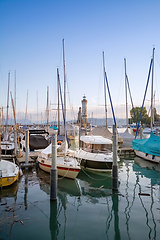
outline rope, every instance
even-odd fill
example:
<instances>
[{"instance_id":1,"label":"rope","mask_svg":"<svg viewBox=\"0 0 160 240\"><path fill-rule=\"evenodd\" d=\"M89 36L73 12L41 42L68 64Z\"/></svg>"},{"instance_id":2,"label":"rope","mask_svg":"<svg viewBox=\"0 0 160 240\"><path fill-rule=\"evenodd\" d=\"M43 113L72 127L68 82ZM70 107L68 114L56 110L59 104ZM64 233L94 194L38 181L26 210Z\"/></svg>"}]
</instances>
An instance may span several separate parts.
<instances>
[{"instance_id":1,"label":"rope","mask_svg":"<svg viewBox=\"0 0 160 240\"><path fill-rule=\"evenodd\" d=\"M82 168L81 169L86 175L87 176L92 179L98 181L104 180L109 178L111 177L106 177L101 179L97 179L92 177Z\"/></svg>"},{"instance_id":2,"label":"rope","mask_svg":"<svg viewBox=\"0 0 160 240\"><path fill-rule=\"evenodd\" d=\"M65 175L61 178L58 178L58 180L60 180L64 179L67 174L69 170L69 167L68 170L67 170Z\"/></svg>"}]
</instances>

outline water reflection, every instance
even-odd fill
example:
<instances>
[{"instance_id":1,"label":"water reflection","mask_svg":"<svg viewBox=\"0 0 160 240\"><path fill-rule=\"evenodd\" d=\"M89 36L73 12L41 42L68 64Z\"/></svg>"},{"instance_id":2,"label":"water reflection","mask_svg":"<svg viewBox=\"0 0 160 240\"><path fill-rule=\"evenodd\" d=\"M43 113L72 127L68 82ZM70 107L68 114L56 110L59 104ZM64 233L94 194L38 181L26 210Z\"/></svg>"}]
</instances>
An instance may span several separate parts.
<instances>
[{"instance_id":1,"label":"water reflection","mask_svg":"<svg viewBox=\"0 0 160 240\"><path fill-rule=\"evenodd\" d=\"M1 202L2 198L14 198L15 202L17 198L18 186L18 182L17 180L14 184L8 187L2 188L0 188L0 200Z\"/></svg>"},{"instance_id":2,"label":"water reflection","mask_svg":"<svg viewBox=\"0 0 160 240\"><path fill-rule=\"evenodd\" d=\"M141 205L144 210L146 218L146 225L148 229L148 235L149 239L156 239L157 232L156 230L157 228L155 219L154 214L154 202L155 204L154 195L154 186L156 186L160 185L160 174L159 176L160 169L160 165L155 163L149 162L137 157L134 158L133 171L135 172L136 176L136 180L135 189L137 185L139 189L139 198ZM144 194L140 182L140 175L142 178L144 177L150 180L150 186L145 186L150 190L148 194L148 190L146 195L145 191ZM148 196L147 203L145 200L143 196Z\"/></svg>"},{"instance_id":3,"label":"water reflection","mask_svg":"<svg viewBox=\"0 0 160 240\"><path fill-rule=\"evenodd\" d=\"M25 183L24 188L25 186L24 196L24 200L25 210L29 209L28 208L28 173L26 173L24 177L25 179Z\"/></svg>"},{"instance_id":4,"label":"water reflection","mask_svg":"<svg viewBox=\"0 0 160 240\"><path fill-rule=\"evenodd\" d=\"M78 179L81 187L82 195L87 196L90 201L95 204L98 203L100 198L110 196L112 193L112 182L111 173L100 174L96 174L92 172L86 171L81 171L78 175Z\"/></svg>"},{"instance_id":5,"label":"water reflection","mask_svg":"<svg viewBox=\"0 0 160 240\"><path fill-rule=\"evenodd\" d=\"M116 194L112 194L112 201L113 203L112 208L114 212L114 238L115 240L119 240L121 239L119 225L119 202L118 195Z\"/></svg>"},{"instance_id":6,"label":"water reflection","mask_svg":"<svg viewBox=\"0 0 160 240\"><path fill-rule=\"evenodd\" d=\"M133 171L137 174L135 175L140 175L145 177L151 180L151 184L152 186L155 185L159 185L160 181L160 164L154 163L147 161L144 160L138 157L136 157L134 158Z\"/></svg>"},{"instance_id":7,"label":"water reflection","mask_svg":"<svg viewBox=\"0 0 160 240\"><path fill-rule=\"evenodd\" d=\"M23 188L22 195L25 204L26 214L27 216L31 208L28 207L29 204L35 205L37 210L44 213L47 217L43 218L43 214L39 220L34 214L30 216L31 224L34 221L37 226L41 225L43 220L44 226L43 232L44 231L48 232L51 239L74 239L78 240L83 239L87 240L94 239L113 239L117 240L126 239L137 239L138 236L141 239L156 239L160 233L158 226L158 217L159 211L157 206L159 202L157 189L159 186L159 172L155 171L156 168L142 167L141 159L133 159L127 160L122 160L119 169L119 178L120 182L119 187L119 193L112 192L112 182L111 173L103 174L95 174L91 172L85 172L81 171L76 180L64 179L58 179L57 201L50 202L50 175L40 170L31 173L30 175L26 173L23 178L24 180L21 189ZM34 186L34 198L31 197L32 192L31 189ZM140 195L139 193L149 193L149 196ZM25 214L23 209L21 209L24 215ZM28 202L28 193L30 197Z\"/></svg>"},{"instance_id":8,"label":"water reflection","mask_svg":"<svg viewBox=\"0 0 160 240\"><path fill-rule=\"evenodd\" d=\"M50 201L50 226L49 224L50 228L51 238L52 240L56 240L59 232L59 229L60 225L58 221L57 220L58 216L57 215L57 201Z\"/></svg>"}]
</instances>

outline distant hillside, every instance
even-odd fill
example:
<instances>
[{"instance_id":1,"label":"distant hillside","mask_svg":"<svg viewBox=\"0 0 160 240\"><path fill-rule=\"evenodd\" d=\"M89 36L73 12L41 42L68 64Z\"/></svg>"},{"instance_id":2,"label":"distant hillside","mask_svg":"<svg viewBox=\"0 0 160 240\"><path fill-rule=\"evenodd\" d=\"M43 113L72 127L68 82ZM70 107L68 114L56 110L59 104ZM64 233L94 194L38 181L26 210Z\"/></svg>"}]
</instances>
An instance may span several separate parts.
<instances>
[{"instance_id":1,"label":"distant hillside","mask_svg":"<svg viewBox=\"0 0 160 240\"><path fill-rule=\"evenodd\" d=\"M88 118L88 122L93 126L97 125L98 126L105 126L105 118ZM118 118L116 120L117 126L122 126L126 125L126 119L122 119ZM114 123L113 119L112 118L108 118L107 120L107 124L108 126L112 126ZM17 123L21 125L25 125L25 120L24 118L20 120L17 120ZM14 119L8 119L8 125L14 125ZM33 125L33 121L32 123L31 121L27 119L26 121L26 125ZM57 125L57 121L53 121L55 122L49 122L49 125ZM70 120L67 122L74 123L75 123L74 121ZM6 119L4 119L4 126L6 123ZM62 126L63 122L63 121L61 121L60 123ZM42 124L39 120L38 124ZM36 120L34 123L35 124L37 124ZM45 124L47 123L42 123Z\"/></svg>"}]
</instances>

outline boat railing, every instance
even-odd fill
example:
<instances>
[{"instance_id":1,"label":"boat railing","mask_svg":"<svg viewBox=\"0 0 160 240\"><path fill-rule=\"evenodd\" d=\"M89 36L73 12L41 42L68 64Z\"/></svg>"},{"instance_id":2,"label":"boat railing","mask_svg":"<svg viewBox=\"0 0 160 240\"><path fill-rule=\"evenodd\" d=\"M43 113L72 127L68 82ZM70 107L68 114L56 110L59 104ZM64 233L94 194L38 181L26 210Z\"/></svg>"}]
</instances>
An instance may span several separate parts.
<instances>
[{"instance_id":1,"label":"boat railing","mask_svg":"<svg viewBox=\"0 0 160 240\"><path fill-rule=\"evenodd\" d=\"M111 153L111 150L106 148L102 149L104 150L95 149L83 148L84 151L92 153L97 153L106 154Z\"/></svg>"}]
</instances>

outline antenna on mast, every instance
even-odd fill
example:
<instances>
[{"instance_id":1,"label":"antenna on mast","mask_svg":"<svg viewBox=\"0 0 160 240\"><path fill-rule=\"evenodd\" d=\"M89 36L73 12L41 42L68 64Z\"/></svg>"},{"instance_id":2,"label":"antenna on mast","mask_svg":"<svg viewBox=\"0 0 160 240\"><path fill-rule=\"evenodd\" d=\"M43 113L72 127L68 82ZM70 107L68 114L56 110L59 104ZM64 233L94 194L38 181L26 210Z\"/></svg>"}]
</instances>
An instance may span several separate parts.
<instances>
[{"instance_id":1,"label":"antenna on mast","mask_svg":"<svg viewBox=\"0 0 160 240\"><path fill-rule=\"evenodd\" d=\"M26 107L25 120L25 126L26 124L27 117L27 113L28 101L28 89L27 92L27 96L26 103Z\"/></svg>"},{"instance_id":2,"label":"antenna on mast","mask_svg":"<svg viewBox=\"0 0 160 240\"><path fill-rule=\"evenodd\" d=\"M37 126L38 124L38 90L37 92Z\"/></svg>"}]
</instances>

